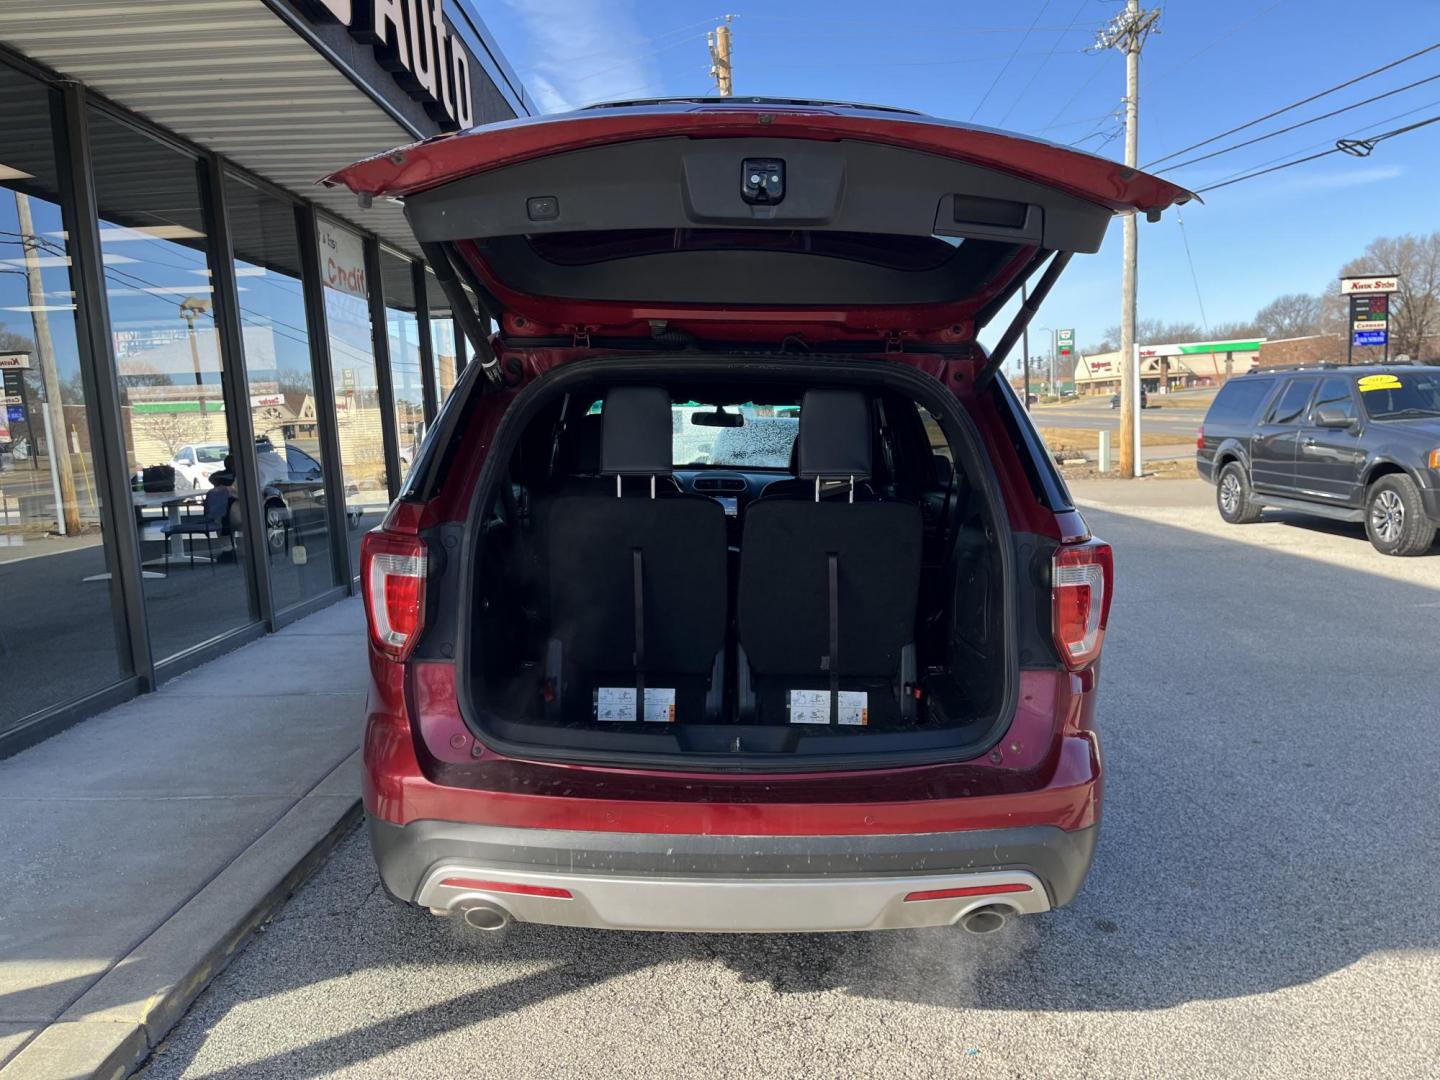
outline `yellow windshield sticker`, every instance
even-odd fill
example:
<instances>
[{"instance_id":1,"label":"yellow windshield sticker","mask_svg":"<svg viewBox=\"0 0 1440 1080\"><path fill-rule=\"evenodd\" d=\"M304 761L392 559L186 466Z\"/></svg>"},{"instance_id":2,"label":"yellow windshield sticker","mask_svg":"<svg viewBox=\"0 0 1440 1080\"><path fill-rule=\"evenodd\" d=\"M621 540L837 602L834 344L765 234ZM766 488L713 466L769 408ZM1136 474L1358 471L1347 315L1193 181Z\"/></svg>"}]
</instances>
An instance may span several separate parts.
<instances>
[{"instance_id":1,"label":"yellow windshield sticker","mask_svg":"<svg viewBox=\"0 0 1440 1080\"><path fill-rule=\"evenodd\" d=\"M1398 389L1402 389L1402 383L1396 375L1386 373L1364 376L1358 380L1358 388L1363 392Z\"/></svg>"}]
</instances>

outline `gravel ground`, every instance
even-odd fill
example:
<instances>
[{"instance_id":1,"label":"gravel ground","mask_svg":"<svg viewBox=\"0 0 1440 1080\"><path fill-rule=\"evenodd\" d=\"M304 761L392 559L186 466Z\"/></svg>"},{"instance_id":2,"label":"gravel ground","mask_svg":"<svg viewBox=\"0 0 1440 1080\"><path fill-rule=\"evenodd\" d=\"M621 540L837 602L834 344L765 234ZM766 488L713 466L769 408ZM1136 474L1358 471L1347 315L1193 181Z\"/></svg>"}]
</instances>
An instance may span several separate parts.
<instances>
[{"instance_id":1,"label":"gravel ground","mask_svg":"<svg viewBox=\"0 0 1440 1080\"><path fill-rule=\"evenodd\" d=\"M1237 529L1220 524L1202 485L1159 484L1152 508L1143 486L1097 487L1091 526L1115 544L1119 585L1106 652L1101 709L1108 768L1106 822L1096 866L1075 905L978 940L953 930L829 936L662 936L522 927L489 936L392 906L379 894L363 836L357 833L200 1000L144 1070L147 1078L759 1075L1356 1077L1440 1075L1440 815L1436 615L1440 610L1440 558L1383 560L1354 529L1286 519Z\"/></svg>"}]
</instances>

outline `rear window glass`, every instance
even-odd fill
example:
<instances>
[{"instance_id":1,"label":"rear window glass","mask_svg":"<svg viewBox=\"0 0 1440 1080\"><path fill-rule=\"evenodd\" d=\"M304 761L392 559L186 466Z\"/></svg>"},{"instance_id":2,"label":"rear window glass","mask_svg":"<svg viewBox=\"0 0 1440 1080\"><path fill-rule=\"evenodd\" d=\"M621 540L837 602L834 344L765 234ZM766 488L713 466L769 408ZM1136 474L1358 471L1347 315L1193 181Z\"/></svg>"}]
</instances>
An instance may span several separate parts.
<instances>
[{"instance_id":1,"label":"rear window glass","mask_svg":"<svg viewBox=\"0 0 1440 1080\"><path fill-rule=\"evenodd\" d=\"M1205 422L1244 424L1254 418L1265 398L1274 386L1274 379L1244 379L1227 382L1212 404Z\"/></svg>"},{"instance_id":2,"label":"rear window glass","mask_svg":"<svg viewBox=\"0 0 1440 1080\"><path fill-rule=\"evenodd\" d=\"M797 404L762 404L752 403L718 405L689 401L672 405L672 460L675 467L696 467L711 466L747 469L788 469L798 431L800 408ZM603 402L595 401L587 411L592 414L601 413Z\"/></svg>"}]
</instances>

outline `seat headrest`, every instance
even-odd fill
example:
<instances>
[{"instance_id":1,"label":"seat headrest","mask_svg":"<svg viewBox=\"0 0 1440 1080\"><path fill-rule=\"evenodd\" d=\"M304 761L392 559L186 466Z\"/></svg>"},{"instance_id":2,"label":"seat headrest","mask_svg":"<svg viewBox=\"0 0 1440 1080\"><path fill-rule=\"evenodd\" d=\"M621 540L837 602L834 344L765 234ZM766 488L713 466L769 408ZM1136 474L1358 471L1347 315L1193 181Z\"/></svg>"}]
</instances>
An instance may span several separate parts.
<instances>
[{"instance_id":1,"label":"seat headrest","mask_svg":"<svg viewBox=\"0 0 1440 1080\"><path fill-rule=\"evenodd\" d=\"M857 480L869 479L872 469L872 436L870 411L866 397L857 390L817 390L806 391L802 400L797 441L798 476L803 479L853 477Z\"/></svg>"},{"instance_id":2,"label":"seat headrest","mask_svg":"<svg viewBox=\"0 0 1440 1080\"><path fill-rule=\"evenodd\" d=\"M607 391L601 414L600 472L607 476L669 476L673 466L673 449L671 400L668 391L657 387L617 387Z\"/></svg>"}]
</instances>

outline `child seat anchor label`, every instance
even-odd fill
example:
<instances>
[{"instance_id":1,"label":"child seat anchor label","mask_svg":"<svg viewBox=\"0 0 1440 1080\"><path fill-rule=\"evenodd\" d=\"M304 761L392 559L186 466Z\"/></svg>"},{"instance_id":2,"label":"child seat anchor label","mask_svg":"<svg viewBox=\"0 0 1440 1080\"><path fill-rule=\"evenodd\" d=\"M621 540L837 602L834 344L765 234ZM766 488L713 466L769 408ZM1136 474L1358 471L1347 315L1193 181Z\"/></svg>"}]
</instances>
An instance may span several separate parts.
<instances>
[{"instance_id":1,"label":"child seat anchor label","mask_svg":"<svg viewBox=\"0 0 1440 1080\"><path fill-rule=\"evenodd\" d=\"M790 690L788 697L789 722L793 724L830 724L831 695L828 690ZM864 726L868 724L868 693L864 691L838 691L838 723L842 726Z\"/></svg>"}]
</instances>

